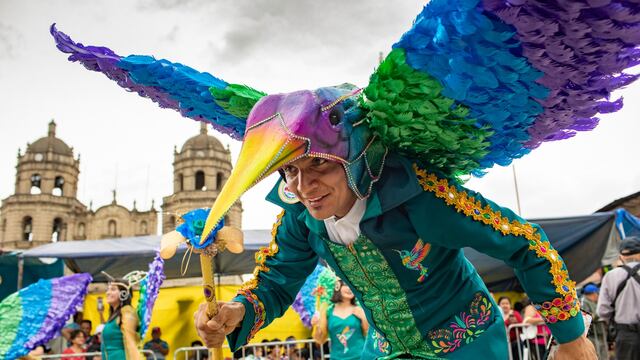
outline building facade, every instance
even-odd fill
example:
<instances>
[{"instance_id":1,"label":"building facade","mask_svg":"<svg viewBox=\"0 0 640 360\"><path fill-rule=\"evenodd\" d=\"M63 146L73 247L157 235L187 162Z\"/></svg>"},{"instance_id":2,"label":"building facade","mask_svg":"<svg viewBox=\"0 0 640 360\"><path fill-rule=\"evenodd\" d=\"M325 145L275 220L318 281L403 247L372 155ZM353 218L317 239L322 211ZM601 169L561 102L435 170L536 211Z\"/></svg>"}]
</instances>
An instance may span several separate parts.
<instances>
[{"instance_id":1,"label":"building facade","mask_svg":"<svg viewBox=\"0 0 640 360\"><path fill-rule=\"evenodd\" d=\"M154 208L144 211L138 211L135 207L130 210L116 203L115 192L113 202L94 211L77 199L80 157L75 158L73 149L56 136L56 124L52 120L49 124L47 135L28 145L24 154L18 151L14 194L2 200L0 208L0 248L4 250L15 249L24 249L53 242L62 241L124 237L155 234L157 225L157 212Z\"/></svg>"},{"instance_id":2,"label":"building facade","mask_svg":"<svg viewBox=\"0 0 640 360\"><path fill-rule=\"evenodd\" d=\"M201 123L199 134L187 140L180 150L174 149L174 163L173 194L163 198L162 211L163 215L162 226L162 232L166 233L175 229L176 221L180 215L196 208L209 208L213 204L224 184L231 174L232 169L231 154L229 149L224 147L220 141L213 136L208 135L206 123ZM240 228L242 227L242 206L240 202L236 202L230 209L225 217L225 224Z\"/></svg>"}]
</instances>

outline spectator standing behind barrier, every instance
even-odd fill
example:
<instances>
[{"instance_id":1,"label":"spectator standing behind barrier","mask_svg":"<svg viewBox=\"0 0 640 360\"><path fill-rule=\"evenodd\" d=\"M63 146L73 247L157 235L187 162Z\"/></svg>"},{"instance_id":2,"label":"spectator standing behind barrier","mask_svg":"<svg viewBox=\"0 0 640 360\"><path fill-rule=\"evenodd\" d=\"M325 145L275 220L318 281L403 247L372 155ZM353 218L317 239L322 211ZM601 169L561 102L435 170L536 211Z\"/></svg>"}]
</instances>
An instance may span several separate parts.
<instances>
[{"instance_id":1,"label":"spectator standing behind barrier","mask_svg":"<svg viewBox=\"0 0 640 360\"><path fill-rule=\"evenodd\" d=\"M61 335L67 340L67 346L71 346L71 341L70 336L71 332L75 330L79 330L81 327L81 323L83 319L83 312L81 311L77 311L73 316L73 322L69 324L65 325L61 331Z\"/></svg>"},{"instance_id":2,"label":"spectator standing behind barrier","mask_svg":"<svg viewBox=\"0 0 640 360\"><path fill-rule=\"evenodd\" d=\"M504 320L505 326L508 329L510 325L521 324L523 320L521 314L513 309L512 310L510 298L506 296L499 297L498 304L501 309ZM519 346L520 342L518 336L520 332L515 329L510 329L508 337L509 335L510 350L514 360L519 360L521 351L519 351Z\"/></svg>"},{"instance_id":3,"label":"spectator standing behind barrier","mask_svg":"<svg viewBox=\"0 0 640 360\"><path fill-rule=\"evenodd\" d=\"M546 346L546 341L551 333L549 329L546 325L542 317L532 304L530 299L527 298L522 300L524 305L523 312L523 323L526 324L535 326L535 335L525 337L527 337L526 345L528 346L530 359L540 360L545 359ZM525 329L523 333L528 333Z\"/></svg>"},{"instance_id":4,"label":"spectator standing behind barrier","mask_svg":"<svg viewBox=\"0 0 640 360\"><path fill-rule=\"evenodd\" d=\"M61 354L79 354L85 352L85 342L86 338L85 334L82 330L78 329L72 331L69 335L69 339L71 343L71 346L64 350ZM69 357L63 358L66 360L83 360L87 359L83 356L78 356L76 357Z\"/></svg>"},{"instance_id":5,"label":"spectator standing behind barrier","mask_svg":"<svg viewBox=\"0 0 640 360\"><path fill-rule=\"evenodd\" d=\"M92 331L92 321L85 319L83 319L80 325L81 330L84 332L86 339L85 344L85 348L86 352L100 352L100 340L98 335L91 335Z\"/></svg>"},{"instance_id":6,"label":"spectator standing behind barrier","mask_svg":"<svg viewBox=\"0 0 640 360\"><path fill-rule=\"evenodd\" d=\"M158 327L154 327L152 330L152 339L144 344L144 349L153 351L157 359L164 359L169 352L169 346L167 342L161 339L161 329ZM151 358L149 355L147 358Z\"/></svg>"},{"instance_id":7,"label":"spectator standing behind barrier","mask_svg":"<svg viewBox=\"0 0 640 360\"><path fill-rule=\"evenodd\" d=\"M208 350L197 350L189 351L190 357L189 355L189 360L208 360ZM191 343L190 347L200 347L204 346L203 344L200 340L196 340Z\"/></svg>"},{"instance_id":8,"label":"spectator standing behind barrier","mask_svg":"<svg viewBox=\"0 0 640 360\"><path fill-rule=\"evenodd\" d=\"M604 322L599 317L596 310L597 308L598 297L599 288L593 284L587 284L582 291L583 295L581 299L582 310L590 313L593 317L593 321L591 326L589 329L587 337L594 343L599 360L608 360L607 330Z\"/></svg>"},{"instance_id":9,"label":"spectator standing behind barrier","mask_svg":"<svg viewBox=\"0 0 640 360\"><path fill-rule=\"evenodd\" d=\"M607 272L602 280L599 300L597 306L597 313L601 319L615 322L616 333L615 344L616 360L640 360L640 237L629 237L622 240L619 247L621 260L624 265Z\"/></svg>"}]
</instances>

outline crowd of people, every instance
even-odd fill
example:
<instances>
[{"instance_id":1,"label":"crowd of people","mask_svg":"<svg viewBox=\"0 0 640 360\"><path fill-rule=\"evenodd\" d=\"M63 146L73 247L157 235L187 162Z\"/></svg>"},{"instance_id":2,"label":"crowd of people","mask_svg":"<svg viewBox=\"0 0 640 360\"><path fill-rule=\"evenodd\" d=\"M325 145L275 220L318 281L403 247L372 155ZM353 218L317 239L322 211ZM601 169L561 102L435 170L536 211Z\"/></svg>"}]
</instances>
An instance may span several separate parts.
<instances>
[{"instance_id":1,"label":"crowd of people","mask_svg":"<svg viewBox=\"0 0 640 360\"><path fill-rule=\"evenodd\" d=\"M593 343L599 360L633 360L640 359L640 340L638 323L640 323L640 239L631 235L622 241L619 248L620 256L618 265L604 275L600 284L592 283L584 284L580 292L581 310L591 316L591 323L586 337ZM539 314L528 298L512 305L510 298L502 295L498 300L508 333L511 354L513 359L545 359L549 352L548 343L551 333Z\"/></svg>"},{"instance_id":2,"label":"crowd of people","mask_svg":"<svg viewBox=\"0 0 640 360\"><path fill-rule=\"evenodd\" d=\"M584 284L579 292L582 311L592 316L587 336L594 345L599 360L638 360L639 346L637 325L640 321L640 274L640 238L629 237L621 241L619 265L605 274L600 285L593 283ZM256 360L288 360L319 359L321 354L330 354L332 358L345 359L359 359L369 332L369 324L362 308L358 303L352 290L341 280L336 280L330 306L321 306L312 320L314 327L312 336L315 343L301 344L291 335L282 342L279 338L262 340L262 346L251 345L234 353L234 358ZM127 338L136 332L137 322L132 315L130 286L121 280L114 279L109 283L106 293L106 302L109 306L109 318L103 319L101 308L102 300L98 302L101 323L94 330L92 321L83 318L83 312L74 313L73 321L61 330L61 336L48 344L58 344L58 353L77 356L65 357L71 360L99 360L104 357L130 359L132 354L139 356L139 339L134 340L132 349L127 349ZM541 314L526 296L514 304L508 296L501 296L497 300L503 318L512 360L543 360L549 357L551 333ZM151 339L142 346L148 358L163 359L169 354L170 348L159 327L151 328ZM202 348L190 350L187 355L190 360L207 360L209 355L200 340L194 340L189 346ZM33 350L28 357L32 359L44 354L53 353L51 347L43 345Z\"/></svg>"}]
</instances>

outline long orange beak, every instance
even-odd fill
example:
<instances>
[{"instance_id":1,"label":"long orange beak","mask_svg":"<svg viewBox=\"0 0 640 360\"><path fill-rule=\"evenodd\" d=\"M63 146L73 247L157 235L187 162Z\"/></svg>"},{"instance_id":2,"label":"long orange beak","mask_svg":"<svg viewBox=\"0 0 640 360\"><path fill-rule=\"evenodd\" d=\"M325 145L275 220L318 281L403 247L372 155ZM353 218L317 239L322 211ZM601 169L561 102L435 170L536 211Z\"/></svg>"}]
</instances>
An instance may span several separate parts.
<instances>
[{"instance_id":1,"label":"long orange beak","mask_svg":"<svg viewBox=\"0 0 640 360\"><path fill-rule=\"evenodd\" d=\"M247 130L238 160L231 174L213 205L205 224L201 238L203 242L229 209L240 197L246 191L261 180L274 172L283 165L307 153L309 145L308 140L292 135L286 128L280 115L276 115L270 120L255 125Z\"/></svg>"}]
</instances>

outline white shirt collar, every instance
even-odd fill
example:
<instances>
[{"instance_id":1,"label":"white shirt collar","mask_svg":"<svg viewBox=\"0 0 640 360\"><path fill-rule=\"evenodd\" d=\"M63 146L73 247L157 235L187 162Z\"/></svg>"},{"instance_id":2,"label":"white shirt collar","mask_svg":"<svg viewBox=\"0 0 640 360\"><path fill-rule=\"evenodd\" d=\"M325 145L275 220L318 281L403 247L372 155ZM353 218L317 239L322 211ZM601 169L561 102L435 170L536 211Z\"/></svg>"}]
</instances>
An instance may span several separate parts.
<instances>
[{"instance_id":1,"label":"white shirt collar","mask_svg":"<svg viewBox=\"0 0 640 360\"><path fill-rule=\"evenodd\" d=\"M363 216L366 209L366 200L360 199L356 199L355 203L346 215L339 219L334 216L323 220L330 239L334 242L348 245L354 242L360 234L359 224Z\"/></svg>"}]
</instances>

